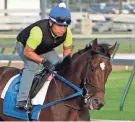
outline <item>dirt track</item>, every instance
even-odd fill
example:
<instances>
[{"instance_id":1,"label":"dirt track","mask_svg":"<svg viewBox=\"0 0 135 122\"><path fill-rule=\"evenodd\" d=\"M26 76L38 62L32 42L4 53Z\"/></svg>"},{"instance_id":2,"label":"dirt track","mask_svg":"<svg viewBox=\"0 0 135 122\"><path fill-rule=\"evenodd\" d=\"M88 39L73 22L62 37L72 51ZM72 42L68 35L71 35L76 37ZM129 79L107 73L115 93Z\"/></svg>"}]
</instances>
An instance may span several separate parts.
<instances>
[{"instance_id":1,"label":"dirt track","mask_svg":"<svg viewBox=\"0 0 135 122\"><path fill-rule=\"evenodd\" d=\"M124 53L116 53L115 58L123 58L121 59L132 58L130 59L134 58L135 60L135 53L129 53L131 54L127 53L122 54ZM114 70L125 70L129 69L132 70L133 68L133 66L122 66L118 65L120 66L116 65L113 65L112 68ZM19 68L23 68L24 66L22 61L12 61L12 64L9 66ZM0 67L3 66L7 66L8 61L0 61Z\"/></svg>"},{"instance_id":2,"label":"dirt track","mask_svg":"<svg viewBox=\"0 0 135 122\"><path fill-rule=\"evenodd\" d=\"M133 66L114 66L113 64L112 69L115 70L125 70L129 69L132 70ZM24 64L21 62L12 62L10 66L13 67L20 68L20 69L24 67ZM7 66L7 63L0 62L0 67L3 66Z\"/></svg>"}]
</instances>

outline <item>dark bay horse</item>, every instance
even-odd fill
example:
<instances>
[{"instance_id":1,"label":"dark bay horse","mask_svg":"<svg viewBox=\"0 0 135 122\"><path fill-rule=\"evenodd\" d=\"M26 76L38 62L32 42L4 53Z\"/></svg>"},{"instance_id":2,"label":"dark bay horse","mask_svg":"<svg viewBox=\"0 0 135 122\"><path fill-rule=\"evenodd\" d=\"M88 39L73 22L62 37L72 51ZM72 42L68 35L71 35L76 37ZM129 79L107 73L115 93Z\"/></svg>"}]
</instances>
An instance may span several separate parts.
<instances>
[{"instance_id":1,"label":"dark bay horse","mask_svg":"<svg viewBox=\"0 0 135 122\"><path fill-rule=\"evenodd\" d=\"M98 110L102 108L104 106L105 102L105 86L108 77L111 72L112 68L110 59L116 45L116 43L111 47L105 47L97 43L97 40L94 40L93 43L87 46L83 49L75 53L72 57L72 61L71 65L66 68L59 71L58 70L58 74L64 77L80 88L83 89L83 95L81 96L76 97L61 103L52 106L44 109L41 112L39 117L39 121L89 121L90 119L89 110ZM66 97L74 93L76 91L56 78L54 78L51 82L49 86L47 94L45 103L46 103ZM0 70L0 93L1 93L8 80L13 76L19 73L19 69L14 68L10 67L1 67ZM18 121L18 119L4 115L3 114L3 99L0 99L0 117L2 120L9 121Z\"/></svg>"}]
</instances>

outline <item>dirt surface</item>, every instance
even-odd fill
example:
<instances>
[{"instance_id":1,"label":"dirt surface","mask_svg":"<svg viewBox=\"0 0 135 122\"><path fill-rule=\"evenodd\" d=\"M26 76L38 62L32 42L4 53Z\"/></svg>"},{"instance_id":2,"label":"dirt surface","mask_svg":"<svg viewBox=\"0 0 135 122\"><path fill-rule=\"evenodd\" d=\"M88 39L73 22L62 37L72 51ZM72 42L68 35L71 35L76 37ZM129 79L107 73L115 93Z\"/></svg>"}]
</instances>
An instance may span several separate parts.
<instances>
[{"instance_id":1,"label":"dirt surface","mask_svg":"<svg viewBox=\"0 0 135 122\"><path fill-rule=\"evenodd\" d=\"M10 68L11 67L13 67L20 68L20 69L24 67L24 63L19 61L20 62L11 62ZM9 65L8 64L8 62L0 62L0 67L5 66Z\"/></svg>"},{"instance_id":2,"label":"dirt surface","mask_svg":"<svg viewBox=\"0 0 135 122\"><path fill-rule=\"evenodd\" d=\"M115 70L132 70L133 68L133 66L117 66L119 65L115 66L113 64L112 68L113 72Z\"/></svg>"},{"instance_id":3,"label":"dirt surface","mask_svg":"<svg viewBox=\"0 0 135 122\"><path fill-rule=\"evenodd\" d=\"M133 68L133 66L123 66L113 65L112 68L114 70L130 70L128 69L132 70ZM9 66L12 67L20 68L20 69L24 67L24 66L23 62L19 61L20 62L15 61L17 62L12 61L11 65ZM3 66L7 66L8 62L0 62L0 67Z\"/></svg>"},{"instance_id":4,"label":"dirt surface","mask_svg":"<svg viewBox=\"0 0 135 122\"><path fill-rule=\"evenodd\" d=\"M125 54L121 53L116 53L115 57L113 58L120 58L124 59L129 58L134 58L135 60L135 53L123 53ZM133 68L133 66L125 66L117 65L113 65L112 68L114 70L132 70ZM24 65L22 61L12 61L11 65L9 66L13 67L20 68L20 69L24 67ZM3 66L7 66L8 62L9 61L0 61L0 67Z\"/></svg>"}]
</instances>

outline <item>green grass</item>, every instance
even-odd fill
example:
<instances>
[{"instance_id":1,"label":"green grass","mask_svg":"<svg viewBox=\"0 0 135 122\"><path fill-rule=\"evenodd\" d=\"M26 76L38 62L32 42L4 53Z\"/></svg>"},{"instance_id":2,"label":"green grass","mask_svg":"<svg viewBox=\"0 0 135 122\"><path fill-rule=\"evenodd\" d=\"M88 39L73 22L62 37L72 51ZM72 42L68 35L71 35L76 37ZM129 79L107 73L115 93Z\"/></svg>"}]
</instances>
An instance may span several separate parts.
<instances>
[{"instance_id":1,"label":"green grass","mask_svg":"<svg viewBox=\"0 0 135 122\"><path fill-rule=\"evenodd\" d=\"M14 38L0 38L0 44L11 43L15 42L17 40Z\"/></svg>"},{"instance_id":2,"label":"green grass","mask_svg":"<svg viewBox=\"0 0 135 122\"><path fill-rule=\"evenodd\" d=\"M135 47L134 49L135 45L135 41L134 43L124 43L120 44L119 48L117 52L118 53L135 53ZM77 49L83 49L85 46L85 44L80 43L82 44L78 43L77 42L77 41L75 41L73 42L74 48L73 49L73 53L77 51L79 50ZM62 52L62 46L60 47L58 47L57 50L58 52ZM90 42L89 40L88 42Z\"/></svg>"},{"instance_id":3,"label":"green grass","mask_svg":"<svg viewBox=\"0 0 135 122\"><path fill-rule=\"evenodd\" d=\"M135 42L131 43L126 43L120 44L120 46L118 50L119 53L135 53L135 47L134 49L135 45Z\"/></svg>"},{"instance_id":4,"label":"green grass","mask_svg":"<svg viewBox=\"0 0 135 122\"><path fill-rule=\"evenodd\" d=\"M113 71L111 75L109 77L106 87L106 103L104 107L101 110L97 111L90 111L91 118L94 119L98 119L115 120L135 120L135 87L134 89L135 83L133 79L132 84L130 88L127 96L125 102L124 106L122 111L120 111L120 102L126 85L131 72L132 71Z\"/></svg>"}]
</instances>

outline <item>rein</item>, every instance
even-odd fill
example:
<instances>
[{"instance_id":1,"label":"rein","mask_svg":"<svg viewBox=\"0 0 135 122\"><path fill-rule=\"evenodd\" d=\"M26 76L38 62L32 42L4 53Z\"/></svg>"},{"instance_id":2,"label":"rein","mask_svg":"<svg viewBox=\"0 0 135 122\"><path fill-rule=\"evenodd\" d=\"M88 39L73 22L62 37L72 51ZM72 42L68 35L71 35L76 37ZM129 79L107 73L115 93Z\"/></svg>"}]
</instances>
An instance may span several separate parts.
<instances>
[{"instance_id":1,"label":"rein","mask_svg":"<svg viewBox=\"0 0 135 122\"><path fill-rule=\"evenodd\" d=\"M53 71L52 72L49 68L48 71L57 77L57 78L65 83L70 86L75 90L77 91L77 92L65 98L59 99L61 100L56 100L52 102L47 103L47 104L35 106L32 111L33 112L39 111L40 110L54 105L62 102L75 97L83 95L83 90L78 87L71 82L66 79L63 77L59 75Z\"/></svg>"},{"instance_id":2,"label":"rein","mask_svg":"<svg viewBox=\"0 0 135 122\"><path fill-rule=\"evenodd\" d=\"M56 79L54 77L54 81L59 94L62 99L63 97L63 96L60 91L58 86L57 83ZM80 110L80 108L75 107L71 105L64 103L65 105L66 106L76 110Z\"/></svg>"}]
</instances>

